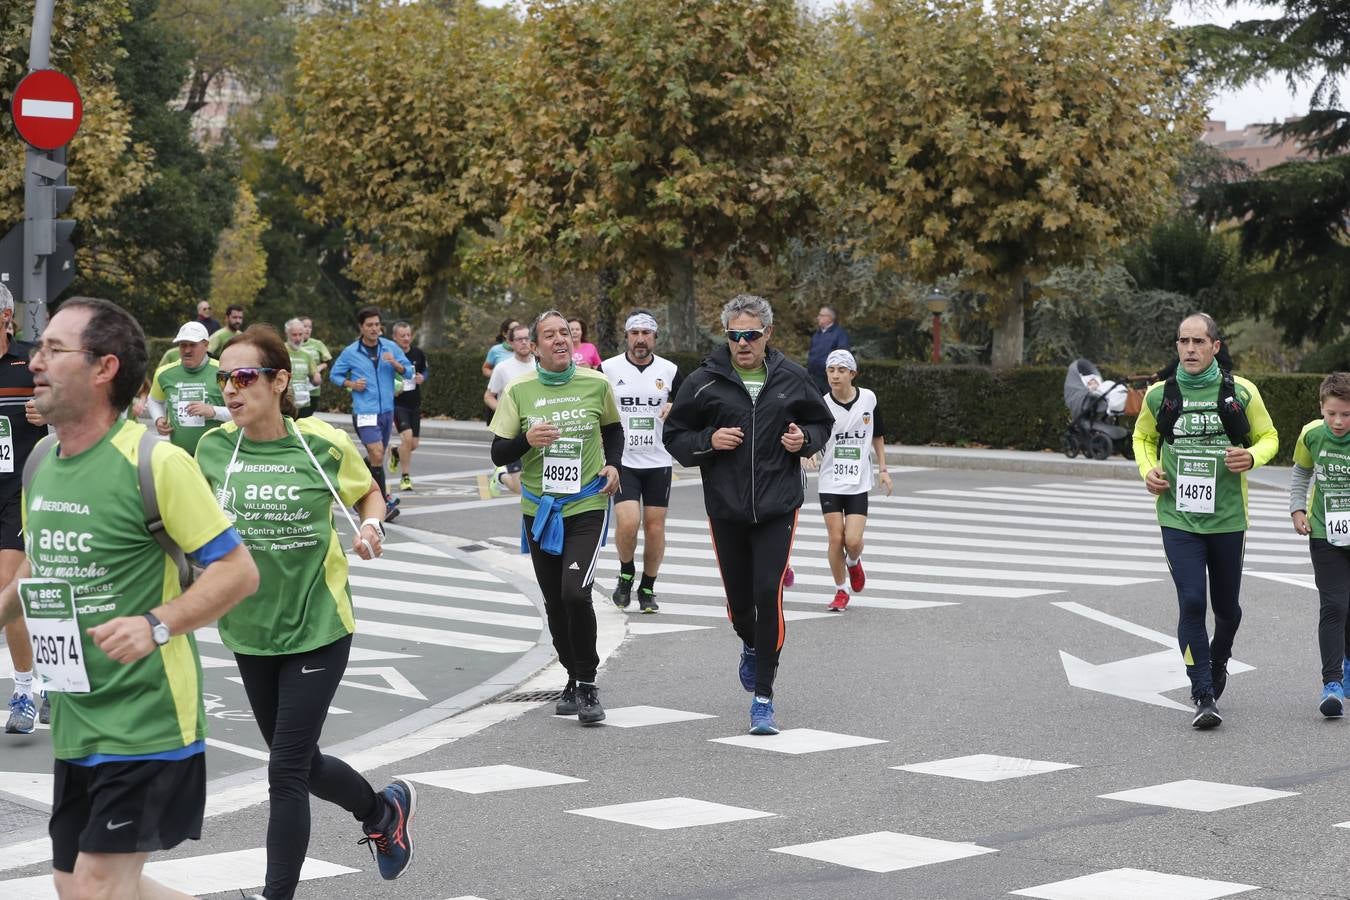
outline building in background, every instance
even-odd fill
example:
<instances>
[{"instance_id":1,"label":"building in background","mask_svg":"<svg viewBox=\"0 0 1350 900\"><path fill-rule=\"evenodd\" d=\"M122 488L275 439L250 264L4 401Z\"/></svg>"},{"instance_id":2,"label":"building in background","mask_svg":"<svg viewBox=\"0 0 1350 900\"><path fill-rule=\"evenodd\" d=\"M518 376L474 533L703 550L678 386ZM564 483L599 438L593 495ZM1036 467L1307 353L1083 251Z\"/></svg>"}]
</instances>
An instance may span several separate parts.
<instances>
[{"instance_id":1,"label":"building in background","mask_svg":"<svg viewBox=\"0 0 1350 900\"><path fill-rule=\"evenodd\" d=\"M1208 120L1201 141L1218 150L1230 159L1243 164L1255 173L1292 160L1311 160L1314 156L1295 141L1281 137L1268 137L1265 132L1268 123L1250 124L1239 130L1228 130L1226 121ZM1284 121L1298 121L1296 117Z\"/></svg>"}]
</instances>

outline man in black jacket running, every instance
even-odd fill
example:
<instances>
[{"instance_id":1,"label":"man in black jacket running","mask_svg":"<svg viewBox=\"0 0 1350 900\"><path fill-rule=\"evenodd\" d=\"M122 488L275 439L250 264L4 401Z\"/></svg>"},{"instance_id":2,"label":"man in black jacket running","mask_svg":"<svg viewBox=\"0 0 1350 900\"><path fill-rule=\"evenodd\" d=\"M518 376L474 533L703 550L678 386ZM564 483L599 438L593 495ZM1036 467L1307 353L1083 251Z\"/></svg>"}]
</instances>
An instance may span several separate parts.
<instances>
[{"instance_id":1,"label":"man in black jacket running","mask_svg":"<svg viewBox=\"0 0 1350 900\"><path fill-rule=\"evenodd\" d=\"M833 417L804 368L768 347L774 314L768 301L753 295L737 295L724 306L721 315L728 346L716 349L683 384L664 426L663 443L680 465L700 467L710 530L727 597L729 618L743 643L738 673L743 687L754 694L750 713L752 734L778 734L772 702L773 684L785 633L782 611L782 585L804 491L800 460L821 450L829 439Z\"/></svg>"}]
</instances>

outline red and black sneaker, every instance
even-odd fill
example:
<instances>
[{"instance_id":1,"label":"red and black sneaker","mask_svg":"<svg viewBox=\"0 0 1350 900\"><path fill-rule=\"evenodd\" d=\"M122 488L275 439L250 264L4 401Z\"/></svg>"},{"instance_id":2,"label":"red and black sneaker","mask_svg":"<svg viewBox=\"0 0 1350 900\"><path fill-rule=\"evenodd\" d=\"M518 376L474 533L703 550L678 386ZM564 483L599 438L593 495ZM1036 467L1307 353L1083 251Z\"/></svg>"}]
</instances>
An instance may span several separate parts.
<instances>
[{"instance_id":1,"label":"red and black sneaker","mask_svg":"<svg viewBox=\"0 0 1350 900\"><path fill-rule=\"evenodd\" d=\"M413 841L410 828L416 805L415 790L411 784L401 779L396 779L380 792L379 799L385 811L376 826L365 828L366 837L357 843L369 846L378 866L382 878L389 880L397 879L408 869L413 857Z\"/></svg>"},{"instance_id":2,"label":"red and black sneaker","mask_svg":"<svg viewBox=\"0 0 1350 900\"><path fill-rule=\"evenodd\" d=\"M846 591L842 590L838 590L833 599L828 606L828 609L832 611L844 611L848 604L850 597Z\"/></svg>"},{"instance_id":3,"label":"red and black sneaker","mask_svg":"<svg viewBox=\"0 0 1350 900\"><path fill-rule=\"evenodd\" d=\"M851 566L847 566L847 571L849 576L851 589L854 593L863 591L866 581L865 575L860 558L857 563Z\"/></svg>"}]
</instances>

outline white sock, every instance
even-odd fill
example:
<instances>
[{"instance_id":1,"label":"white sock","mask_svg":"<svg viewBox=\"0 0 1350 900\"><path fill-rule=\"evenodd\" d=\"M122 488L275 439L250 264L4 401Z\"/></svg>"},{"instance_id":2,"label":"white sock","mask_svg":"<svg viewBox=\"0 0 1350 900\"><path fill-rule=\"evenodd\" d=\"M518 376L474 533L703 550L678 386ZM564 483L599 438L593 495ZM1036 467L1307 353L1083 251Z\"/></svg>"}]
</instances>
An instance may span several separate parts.
<instances>
[{"instance_id":1,"label":"white sock","mask_svg":"<svg viewBox=\"0 0 1350 900\"><path fill-rule=\"evenodd\" d=\"M32 698L33 694L33 671L23 672L14 671L13 676L16 692Z\"/></svg>"},{"instance_id":2,"label":"white sock","mask_svg":"<svg viewBox=\"0 0 1350 900\"><path fill-rule=\"evenodd\" d=\"M835 585L837 591L847 591L847 585L841 582Z\"/></svg>"},{"instance_id":3,"label":"white sock","mask_svg":"<svg viewBox=\"0 0 1350 900\"><path fill-rule=\"evenodd\" d=\"M855 566L860 562L860 558L852 558L846 555L845 556L845 562L847 567L851 567Z\"/></svg>"}]
</instances>

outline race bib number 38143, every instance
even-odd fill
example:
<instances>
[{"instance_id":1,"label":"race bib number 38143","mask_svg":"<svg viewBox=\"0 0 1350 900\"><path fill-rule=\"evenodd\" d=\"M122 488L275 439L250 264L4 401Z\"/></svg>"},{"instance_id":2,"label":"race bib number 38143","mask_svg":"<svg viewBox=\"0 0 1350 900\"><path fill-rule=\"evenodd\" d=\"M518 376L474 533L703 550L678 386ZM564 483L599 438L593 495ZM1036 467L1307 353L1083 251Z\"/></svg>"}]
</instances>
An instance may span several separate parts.
<instances>
[{"instance_id":1,"label":"race bib number 38143","mask_svg":"<svg viewBox=\"0 0 1350 900\"><path fill-rule=\"evenodd\" d=\"M73 589L68 582L56 579L25 579L19 582L19 592L32 645L35 668L48 690L76 693L88 693L90 686L85 667Z\"/></svg>"}]
</instances>

